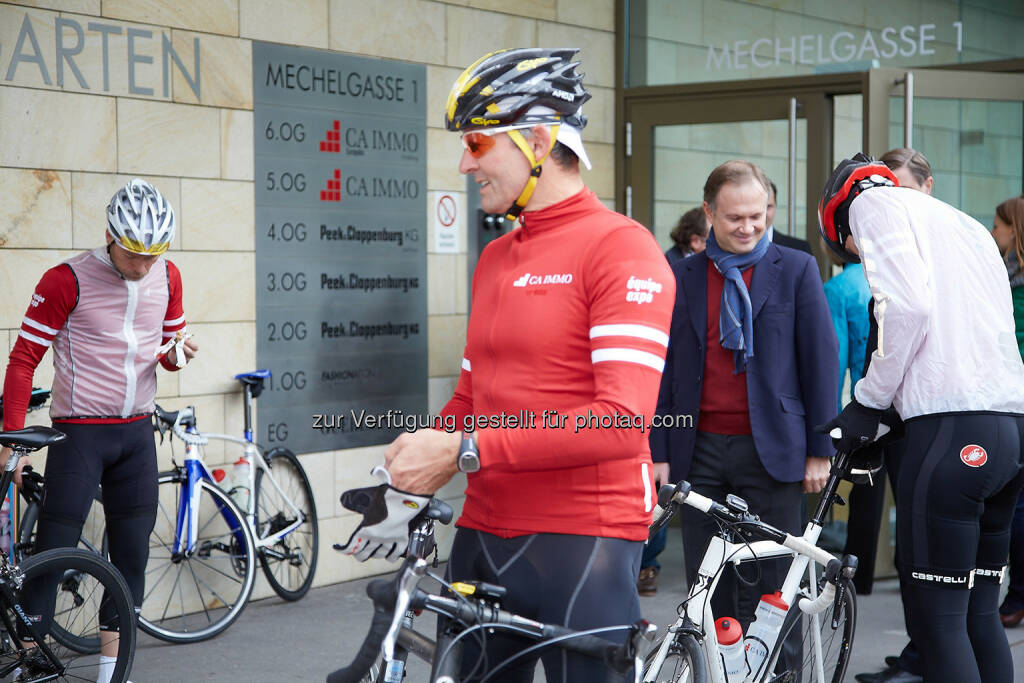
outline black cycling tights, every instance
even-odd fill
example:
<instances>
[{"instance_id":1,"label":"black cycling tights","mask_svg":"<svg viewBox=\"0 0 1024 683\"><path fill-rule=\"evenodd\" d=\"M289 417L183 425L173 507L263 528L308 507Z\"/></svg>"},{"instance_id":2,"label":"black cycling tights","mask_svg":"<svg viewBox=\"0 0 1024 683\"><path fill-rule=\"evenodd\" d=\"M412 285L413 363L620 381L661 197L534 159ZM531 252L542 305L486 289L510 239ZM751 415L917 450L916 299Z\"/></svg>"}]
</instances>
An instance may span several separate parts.
<instances>
[{"instance_id":1,"label":"black cycling tights","mask_svg":"<svg viewBox=\"0 0 1024 683\"><path fill-rule=\"evenodd\" d=\"M501 606L522 616L548 623L563 625L576 630L633 623L641 617L636 583L643 542L601 537L552 534L537 534L506 539L472 529L459 529L455 538L447 573L449 580L478 580L501 585L509 591ZM600 661L554 647L541 649L546 680L570 683L600 683L607 680L608 671ZM478 681L500 662L536 642L519 637L501 636L499 632L487 635L487 670L482 666L468 676L480 659L477 642L469 637L463 655L463 675L465 680ZM538 654L524 658L493 680L503 683L532 681ZM614 642L625 642L628 631L615 631L600 636Z\"/></svg>"},{"instance_id":2,"label":"black cycling tights","mask_svg":"<svg viewBox=\"0 0 1024 683\"><path fill-rule=\"evenodd\" d=\"M1022 446L1024 442L1024 417L1006 414L974 412L923 416L907 421L906 445L899 472L897 503L897 545L904 574L903 589L909 634L920 650L925 681L929 683L986 683L1013 680L1013 666L1007 639L998 617L999 582L1008 554L1011 519L1022 484Z\"/></svg>"},{"instance_id":3,"label":"black cycling tights","mask_svg":"<svg viewBox=\"0 0 1024 683\"><path fill-rule=\"evenodd\" d=\"M105 424L56 423L55 427L70 436L67 441L49 448L45 471L45 492L37 529L36 546L38 551L76 545L96 491L102 485L110 559L125 578L137 609L142 601L150 534L154 526L157 502L157 459L151 421L144 419L129 423ZM42 587L24 592L26 612L40 617L41 630L46 633L53 612L55 591ZM101 604L100 623L103 630L118 630L118 624L107 604ZM55 582L55 577L40 577L39 582Z\"/></svg>"}]
</instances>

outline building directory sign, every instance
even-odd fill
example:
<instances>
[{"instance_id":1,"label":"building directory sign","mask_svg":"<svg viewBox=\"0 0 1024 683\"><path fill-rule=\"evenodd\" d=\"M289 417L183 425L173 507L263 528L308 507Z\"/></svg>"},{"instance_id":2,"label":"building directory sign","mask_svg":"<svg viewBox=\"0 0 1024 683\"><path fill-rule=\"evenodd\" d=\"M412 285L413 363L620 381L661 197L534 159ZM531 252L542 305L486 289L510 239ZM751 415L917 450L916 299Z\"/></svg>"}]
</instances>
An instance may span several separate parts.
<instances>
[{"instance_id":1,"label":"building directory sign","mask_svg":"<svg viewBox=\"0 0 1024 683\"><path fill-rule=\"evenodd\" d=\"M258 441L269 447L283 443L296 452L311 452L387 443L402 429L395 417L427 414L426 177L425 66L345 55L321 50L253 42L257 362L274 373L258 403Z\"/></svg>"}]
</instances>

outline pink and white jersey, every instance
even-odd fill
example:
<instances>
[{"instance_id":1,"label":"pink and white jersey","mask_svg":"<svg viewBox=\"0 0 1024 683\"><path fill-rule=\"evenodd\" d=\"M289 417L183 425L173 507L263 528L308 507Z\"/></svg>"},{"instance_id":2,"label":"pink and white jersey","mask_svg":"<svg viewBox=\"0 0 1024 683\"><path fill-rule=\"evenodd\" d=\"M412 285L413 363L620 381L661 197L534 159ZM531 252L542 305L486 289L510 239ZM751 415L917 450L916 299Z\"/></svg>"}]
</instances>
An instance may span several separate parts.
<instances>
[{"instance_id":1,"label":"pink and white jersey","mask_svg":"<svg viewBox=\"0 0 1024 683\"><path fill-rule=\"evenodd\" d=\"M159 361L170 371L177 368L155 355L157 348L187 324L182 310L180 272L171 262L160 258L141 281L124 280L111 263L105 246L78 255L46 272L35 289L11 356L4 384L4 429L22 428L34 371L48 347L52 346L55 371L50 415L53 420L108 422L130 421L149 414L153 409L156 386L155 366Z\"/></svg>"}]
</instances>

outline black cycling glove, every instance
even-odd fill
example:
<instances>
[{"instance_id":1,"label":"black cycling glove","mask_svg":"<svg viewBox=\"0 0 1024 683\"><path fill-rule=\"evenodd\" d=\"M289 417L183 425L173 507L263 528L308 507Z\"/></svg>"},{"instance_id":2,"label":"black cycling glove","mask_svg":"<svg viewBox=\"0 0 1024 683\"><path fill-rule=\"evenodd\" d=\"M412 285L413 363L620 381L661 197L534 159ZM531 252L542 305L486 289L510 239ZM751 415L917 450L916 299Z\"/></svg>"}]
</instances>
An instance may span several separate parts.
<instances>
[{"instance_id":1,"label":"black cycling glove","mask_svg":"<svg viewBox=\"0 0 1024 683\"><path fill-rule=\"evenodd\" d=\"M861 404L854 398L837 416L828 422L815 428L817 432L827 434L836 427L840 428L842 434L840 438L832 438L833 444L837 451L851 452L871 441L875 440L883 413L882 409L869 408Z\"/></svg>"}]
</instances>

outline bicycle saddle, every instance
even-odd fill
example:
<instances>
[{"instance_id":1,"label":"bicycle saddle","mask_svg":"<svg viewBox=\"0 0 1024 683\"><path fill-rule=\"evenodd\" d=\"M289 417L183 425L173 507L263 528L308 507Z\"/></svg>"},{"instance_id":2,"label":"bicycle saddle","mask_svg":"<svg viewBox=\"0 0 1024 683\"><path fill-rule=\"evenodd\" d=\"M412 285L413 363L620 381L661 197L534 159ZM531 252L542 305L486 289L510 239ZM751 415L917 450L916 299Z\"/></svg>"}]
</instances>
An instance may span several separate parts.
<instances>
[{"instance_id":1,"label":"bicycle saddle","mask_svg":"<svg viewBox=\"0 0 1024 683\"><path fill-rule=\"evenodd\" d=\"M30 451L34 451L44 447L63 442L68 438L64 433L52 428L39 426L33 426L14 431L0 432L0 445L7 447L18 447Z\"/></svg>"},{"instance_id":2,"label":"bicycle saddle","mask_svg":"<svg viewBox=\"0 0 1024 683\"><path fill-rule=\"evenodd\" d=\"M271 378L272 373L269 369L261 369L259 370L238 374L233 377L245 385L251 387L253 398L257 398L262 391L265 379Z\"/></svg>"}]
</instances>

